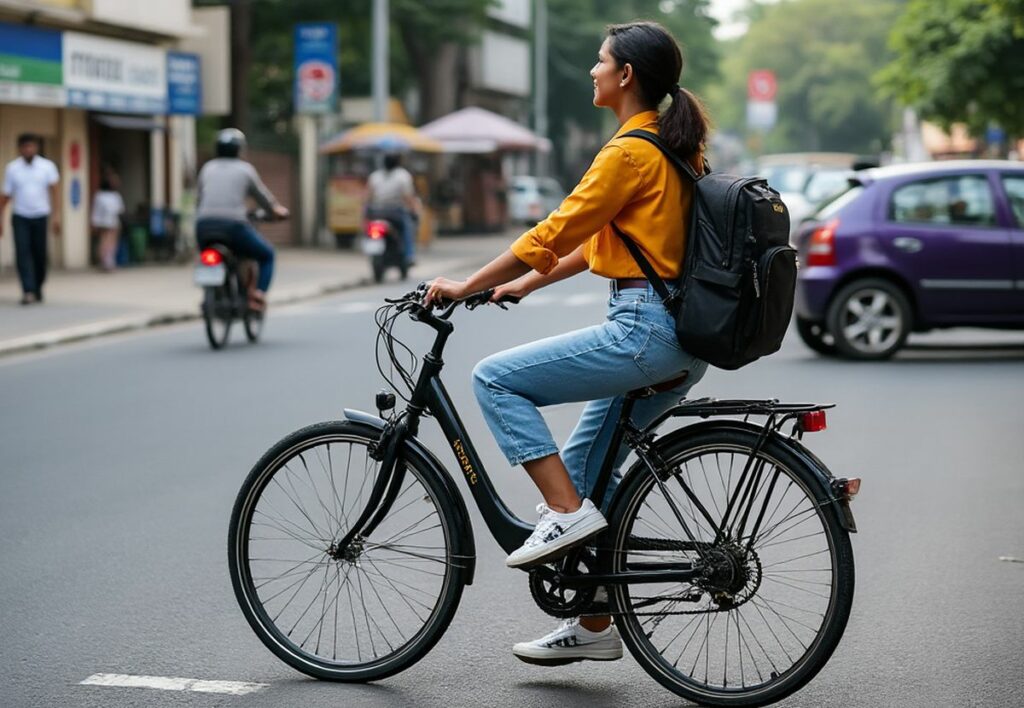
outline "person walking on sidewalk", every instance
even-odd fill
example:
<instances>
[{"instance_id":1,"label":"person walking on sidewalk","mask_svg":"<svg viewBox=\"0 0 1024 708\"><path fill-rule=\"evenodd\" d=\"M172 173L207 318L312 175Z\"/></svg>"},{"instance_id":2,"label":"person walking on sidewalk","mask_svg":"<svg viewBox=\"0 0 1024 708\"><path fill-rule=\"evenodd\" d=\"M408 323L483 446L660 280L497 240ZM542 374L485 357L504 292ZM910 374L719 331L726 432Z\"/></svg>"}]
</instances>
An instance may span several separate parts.
<instances>
[{"instance_id":1,"label":"person walking on sidewalk","mask_svg":"<svg viewBox=\"0 0 1024 708\"><path fill-rule=\"evenodd\" d=\"M654 22L610 26L591 73L595 106L609 108L621 127L599 153L576 188L551 215L512 244L510 249L463 282L439 278L430 284L426 300L462 298L495 287L494 300L509 295L524 297L538 289L587 270L610 280L609 312L605 323L513 348L482 360L474 370L474 389L489 427L510 464L523 466L544 497L535 531L506 561L507 566L524 568L558 558L608 525L602 514L589 499L628 390L657 386L661 392L637 402L632 419L641 428L678 402L703 376L708 364L683 350L676 339L674 319L615 231L613 224L632 236L665 282L675 282L683 262L687 223L693 188L650 142L622 136L636 128L658 134L680 157L700 169L709 124L699 100L677 84L683 65L681 50L669 32ZM543 638L514 645L513 654L527 663L558 664L584 660L612 660L622 657L621 641L608 616L591 616L568 621ZM561 454L538 408L568 402L589 402ZM616 470L604 502L610 498L621 474ZM629 448L622 446L617 452L617 466L623 464Z\"/></svg>"},{"instance_id":2,"label":"person walking on sidewalk","mask_svg":"<svg viewBox=\"0 0 1024 708\"><path fill-rule=\"evenodd\" d=\"M116 254L121 228L121 215L125 212L125 207L122 197L114 187L110 178L106 178L101 182L99 190L95 196L92 209L91 222L92 226L97 229L99 236L99 251L101 267L109 273L116 269Z\"/></svg>"},{"instance_id":3,"label":"person walking on sidewalk","mask_svg":"<svg viewBox=\"0 0 1024 708\"><path fill-rule=\"evenodd\" d=\"M245 135L239 129L229 128L219 131L215 144L216 156L202 167L198 176L198 205L196 227L196 236L199 247L204 248L215 242L222 242L237 255L255 260L260 268L256 286L249 294L249 307L262 312L266 306L266 293L272 280L275 250L248 221L248 199L254 199L259 206L281 219L288 218L289 210L280 204L262 181L253 165L239 158L246 144Z\"/></svg>"},{"instance_id":4,"label":"person walking on sidewalk","mask_svg":"<svg viewBox=\"0 0 1024 708\"><path fill-rule=\"evenodd\" d=\"M51 225L56 236L60 233L58 170L54 163L39 154L42 142L39 136L27 133L19 136L17 142L19 157L6 165L0 199L0 238L3 234L3 212L8 202L13 200L12 219L17 268L23 292L21 304L25 305L42 301L47 268L47 244L48 232Z\"/></svg>"}]
</instances>

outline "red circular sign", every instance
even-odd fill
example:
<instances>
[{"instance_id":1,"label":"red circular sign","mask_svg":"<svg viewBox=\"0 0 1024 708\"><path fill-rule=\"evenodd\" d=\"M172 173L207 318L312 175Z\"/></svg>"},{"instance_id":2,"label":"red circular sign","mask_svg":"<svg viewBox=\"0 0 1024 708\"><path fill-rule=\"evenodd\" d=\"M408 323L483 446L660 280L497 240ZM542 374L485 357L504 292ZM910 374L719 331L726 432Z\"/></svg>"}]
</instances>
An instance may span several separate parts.
<instances>
[{"instance_id":1,"label":"red circular sign","mask_svg":"<svg viewBox=\"0 0 1024 708\"><path fill-rule=\"evenodd\" d=\"M752 100L761 101L771 101L775 99L777 92L777 84L776 77L773 71L769 70L756 70L749 73L748 78L748 98Z\"/></svg>"},{"instance_id":2,"label":"red circular sign","mask_svg":"<svg viewBox=\"0 0 1024 708\"><path fill-rule=\"evenodd\" d=\"M81 149L80 145L76 140L70 144L69 156L70 166L72 170L79 170L81 163Z\"/></svg>"}]
</instances>

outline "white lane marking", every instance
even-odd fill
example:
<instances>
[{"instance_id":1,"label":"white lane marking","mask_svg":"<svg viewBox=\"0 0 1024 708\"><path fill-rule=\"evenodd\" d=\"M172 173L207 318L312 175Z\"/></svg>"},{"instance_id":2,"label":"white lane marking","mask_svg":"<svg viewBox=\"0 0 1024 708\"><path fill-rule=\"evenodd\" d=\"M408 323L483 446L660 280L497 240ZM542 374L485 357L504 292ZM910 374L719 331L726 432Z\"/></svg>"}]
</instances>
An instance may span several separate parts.
<instances>
[{"instance_id":1,"label":"white lane marking","mask_svg":"<svg viewBox=\"0 0 1024 708\"><path fill-rule=\"evenodd\" d=\"M161 690L182 691L236 695L245 695L265 689L270 684L229 681L204 680L185 678L99 673L91 676L80 682L80 685L89 685L115 687L148 688Z\"/></svg>"},{"instance_id":2,"label":"white lane marking","mask_svg":"<svg viewBox=\"0 0 1024 708\"><path fill-rule=\"evenodd\" d=\"M339 305L335 311L342 314L357 313L367 312L376 309L384 303L372 302L352 302Z\"/></svg>"},{"instance_id":3,"label":"white lane marking","mask_svg":"<svg viewBox=\"0 0 1024 708\"><path fill-rule=\"evenodd\" d=\"M1024 563L1024 559L1008 556L999 556L999 560L1003 562L1020 563Z\"/></svg>"}]
</instances>

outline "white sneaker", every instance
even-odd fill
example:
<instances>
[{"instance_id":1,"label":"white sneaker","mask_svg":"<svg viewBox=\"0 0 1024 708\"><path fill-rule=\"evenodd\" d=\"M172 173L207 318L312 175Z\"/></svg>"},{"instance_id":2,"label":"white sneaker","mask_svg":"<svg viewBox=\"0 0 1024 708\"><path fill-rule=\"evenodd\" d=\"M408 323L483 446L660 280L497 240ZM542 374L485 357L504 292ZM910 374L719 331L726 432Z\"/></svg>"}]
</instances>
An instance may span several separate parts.
<instances>
[{"instance_id":1,"label":"white sneaker","mask_svg":"<svg viewBox=\"0 0 1024 708\"><path fill-rule=\"evenodd\" d=\"M533 532L523 545L507 557L506 566L514 568L525 567L543 563L563 555L568 550L607 528L607 522L601 513L589 499L585 499L577 511L567 514L558 513L552 510L545 504L538 505L537 510L540 516Z\"/></svg>"},{"instance_id":2,"label":"white sneaker","mask_svg":"<svg viewBox=\"0 0 1024 708\"><path fill-rule=\"evenodd\" d=\"M568 619L552 632L540 639L514 644L512 651L516 657L527 663L549 666L554 666L587 660L602 661L612 661L622 658L622 642L616 628L611 626L601 632L592 632L579 625L579 619Z\"/></svg>"}]
</instances>

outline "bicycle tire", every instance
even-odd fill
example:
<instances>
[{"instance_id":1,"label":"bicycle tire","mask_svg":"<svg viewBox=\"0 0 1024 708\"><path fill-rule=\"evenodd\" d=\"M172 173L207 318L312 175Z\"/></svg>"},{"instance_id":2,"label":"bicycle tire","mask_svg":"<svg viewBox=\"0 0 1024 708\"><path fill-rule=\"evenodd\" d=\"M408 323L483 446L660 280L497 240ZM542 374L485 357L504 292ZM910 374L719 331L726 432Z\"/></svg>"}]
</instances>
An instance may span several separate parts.
<instances>
[{"instance_id":1,"label":"bicycle tire","mask_svg":"<svg viewBox=\"0 0 1024 708\"><path fill-rule=\"evenodd\" d=\"M262 333L265 317L263 313L258 312L248 309L243 317L243 325L247 340L251 343L257 343Z\"/></svg>"},{"instance_id":2,"label":"bicycle tire","mask_svg":"<svg viewBox=\"0 0 1024 708\"><path fill-rule=\"evenodd\" d=\"M674 637L663 650L658 650L652 638L667 615L656 621L648 634L643 626L645 622L631 607L628 584L611 586L610 598L624 642L638 663L664 687L676 694L701 705L724 706L760 706L778 701L802 688L824 667L841 639L850 613L854 587L854 568L852 547L848 534L810 469L778 439L768 439L758 458L768 460L813 500L807 504L817 512L805 518L818 518L828 542L828 550L834 571L828 601L820 626L803 653L790 667L773 675L768 669L769 680L765 682L757 665L758 652L754 642L743 639L740 618L754 632L740 605L751 601L752 613L761 611L761 621L753 614L755 624L778 622L769 612L766 618L755 599L764 591L760 565L757 569L758 585L749 598L726 612L725 655L722 686L710 686L710 636L715 625L710 618L714 612L721 616L722 610L704 613L706 651L704 681L679 670L677 666L690 645L684 646L674 664L664 654L677 641ZM758 432L719 428L664 438L656 447L670 473L669 482L684 473L680 462L697 459L699 453L712 452L730 454L738 458L747 457L756 444ZM638 462L626 476L611 515L613 547L620 550L628 544L647 494L659 488L654 476ZM731 616L737 629L733 636L739 657L748 649L748 662L753 661L761 682L748 688L744 686L742 657L740 661L740 687L731 686L727 681ZM610 563L614 572L624 572L629 550L613 553ZM806 580L797 580L790 585L804 591ZM699 512L691 509L695 524L700 525ZM769 536L773 546L789 543ZM694 605L680 602L675 607L690 608ZM797 608L783 611L794 613L808 610ZM732 670L735 678L736 662L734 657ZM696 666L703 643L697 650ZM697 619L696 633L702 628ZM767 656L764 646L759 648Z\"/></svg>"},{"instance_id":3,"label":"bicycle tire","mask_svg":"<svg viewBox=\"0 0 1024 708\"><path fill-rule=\"evenodd\" d=\"M266 452L249 474L238 494L231 516L228 544L229 568L234 592L245 617L261 641L278 657L296 670L319 679L346 682L363 682L386 678L411 666L425 656L445 632L457 609L465 583L464 572L455 551L463 546L457 535L457 509L441 479L418 456L407 457L406 481L412 476L437 512L440 534L444 540L443 578L436 599L419 629L400 646L394 648L366 607L366 597L360 592L371 648L373 643L372 621L391 652L362 661L358 634L354 636L358 659L354 661L337 661L337 636L342 584L340 580L334 607L334 656L330 660L304 649L305 641L298 645L272 619L254 581L251 563L259 561L250 557L252 522L257 505L277 473L298 456L330 443L375 444L379 436L378 429L351 421L332 421L307 426L285 437ZM377 585L373 578L384 574L371 559L372 571L352 570L359 579L361 572L383 606L380 591L390 592L384 584ZM349 496L348 472L339 498L333 467L329 475L336 500ZM417 502L418 492L407 499L400 496L389 515L374 534L385 528L399 504ZM362 509L358 496L346 518L353 521ZM349 597L353 628L357 630L359 622L350 593ZM299 527L282 523L277 527L287 532ZM341 536L346 529L339 523L334 535ZM395 594L403 593L393 581L391 586ZM329 585L323 590L326 607ZM391 617L397 631L401 634L400 625ZM378 558L382 565L395 561ZM328 446L326 453L329 462L332 454ZM405 600L416 616L415 606ZM426 606L419 597L412 600ZM350 576L346 570L345 585ZM385 548L386 542L376 548Z\"/></svg>"},{"instance_id":4,"label":"bicycle tire","mask_svg":"<svg viewBox=\"0 0 1024 708\"><path fill-rule=\"evenodd\" d=\"M202 309L204 321L204 327L208 342L212 349L219 350L223 348L229 339L233 318L228 310L232 298L230 287L230 276L222 286L204 288L204 299ZM220 321L222 329L217 328Z\"/></svg>"}]
</instances>

